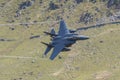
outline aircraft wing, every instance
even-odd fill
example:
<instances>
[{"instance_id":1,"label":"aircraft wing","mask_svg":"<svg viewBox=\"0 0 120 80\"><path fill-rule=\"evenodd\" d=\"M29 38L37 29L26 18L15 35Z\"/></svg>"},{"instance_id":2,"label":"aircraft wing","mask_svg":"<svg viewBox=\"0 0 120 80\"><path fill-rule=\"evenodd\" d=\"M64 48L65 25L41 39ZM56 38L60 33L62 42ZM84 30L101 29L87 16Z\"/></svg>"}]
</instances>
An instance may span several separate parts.
<instances>
[{"instance_id":1,"label":"aircraft wing","mask_svg":"<svg viewBox=\"0 0 120 80\"><path fill-rule=\"evenodd\" d=\"M61 51L65 46L64 44L57 44L54 48L52 54L51 53L50 59L53 60Z\"/></svg>"},{"instance_id":2,"label":"aircraft wing","mask_svg":"<svg viewBox=\"0 0 120 80\"><path fill-rule=\"evenodd\" d=\"M63 19L62 21L61 19L60 23L60 27L58 33L59 36L63 36L68 33L70 33L68 29L67 28L66 24Z\"/></svg>"}]
</instances>

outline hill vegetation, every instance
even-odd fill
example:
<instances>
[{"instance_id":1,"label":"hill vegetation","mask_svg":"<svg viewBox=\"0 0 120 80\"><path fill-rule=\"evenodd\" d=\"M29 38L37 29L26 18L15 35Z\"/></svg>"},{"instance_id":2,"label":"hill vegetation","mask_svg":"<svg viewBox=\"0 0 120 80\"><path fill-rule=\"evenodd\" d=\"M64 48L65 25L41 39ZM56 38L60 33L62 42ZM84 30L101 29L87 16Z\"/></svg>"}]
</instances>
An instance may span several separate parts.
<instances>
[{"instance_id":1,"label":"hill vegetation","mask_svg":"<svg viewBox=\"0 0 120 80\"><path fill-rule=\"evenodd\" d=\"M120 23L114 24L110 24L104 25L99 28L93 28L85 30L78 31L78 33L90 36L90 39L86 41L80 41L71 47L72 50L69 52L63 52L60 54L61 58L57 57L54 61L50 61L48 58L51 52L50 52L46 58L42 58L42 55L46 47L40 43L41 41L48 42L50 41L50 37L44 35L42 31L49 31L53 26L57 32L58 31L59 23L62 17L67 23L69 29L75 29L103 23L114 22L120 22L120 0L0 0L0 80L119 80L120 78L120 39L119 35L120 29Z\"/></svg>"}]
</instances>

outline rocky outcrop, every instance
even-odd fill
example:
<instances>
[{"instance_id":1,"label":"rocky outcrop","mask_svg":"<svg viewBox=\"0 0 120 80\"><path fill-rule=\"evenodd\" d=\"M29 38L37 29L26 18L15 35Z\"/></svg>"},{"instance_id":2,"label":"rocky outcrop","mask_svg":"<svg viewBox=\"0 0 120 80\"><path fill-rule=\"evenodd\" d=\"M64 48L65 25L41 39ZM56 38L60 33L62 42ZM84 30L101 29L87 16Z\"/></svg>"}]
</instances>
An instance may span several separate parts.
<instances>
[{"instance_id":1,"label":"rocky outcrop","mask_svg":"<svg viewBox=\"0 0 120 80\"><path fill-rule=\"evenodd\" d=\"M32 6L33 2L33 0L31 1L27 1L23 2L20 4L18 9L21 10L22 9L26 9L27 7Z\"/></svg>"},{"instance_id":2,"label":"rocky outcrop","mask_svg":"<svg viewBox=\"0 0 120 80\"><path fill-rule=\"evenodd\" d=\"M95 3L98 1L96 0L89 0L90 2Z\"/></svg>"},{"instance_id":3,"label":"rocky outcrop","mask_svg":"<svg viewBox=\"0 0 120 80\"><path fill-rule=\"evenodd\" d=\"M78 5L80 3L84 1L82 0L75 0Z\"/></svg>"},{"instance_id":4,"label":"rocky outcrop","mask_svg":"<svg viewBox=\"0 0 120 80\"><path fill-rule=\"evenodd\" d=\"M31 1L26 1L19 4L18 10L16 12L16 16L14 17L19 17L21 14L21 10L26 9L28 7L32 6L35 1L36 0L29 0Z\"/></svg>"},{"instance_id":5,"label":"rocky outcrop","mask_svg":"<svg viewBox=\"0 0 120 80\"><path fill-rule=\"evenodd\" d=\"M50 10L54 10L59 9L59 6L53 2L51 1L50 1L48 10L49 9Z\"/></svg>"},{"instance_id":6,"label":"rocky outcrop","mask_svg":"<svg viewBox=\"0 0 120 80\"><path fill-rule=\"evenodd\" d=\"M84 22L84 24L86 24L90 22L93 22L93 15L91 13L87 12L83 13L80 17L80 18L79 22Z\"/></svg>"},{"instance_id":7,"label":"rocky outcrop","mask_svg":"<svg viewBox=\"0 0 120 80\"><path fill-rule=\"evenodd\" d=\"M109 8L113 6L115 6L116 9L120 9L120 0L108 0L107 5L108 9Z\"/></svg>"}]
</instances>

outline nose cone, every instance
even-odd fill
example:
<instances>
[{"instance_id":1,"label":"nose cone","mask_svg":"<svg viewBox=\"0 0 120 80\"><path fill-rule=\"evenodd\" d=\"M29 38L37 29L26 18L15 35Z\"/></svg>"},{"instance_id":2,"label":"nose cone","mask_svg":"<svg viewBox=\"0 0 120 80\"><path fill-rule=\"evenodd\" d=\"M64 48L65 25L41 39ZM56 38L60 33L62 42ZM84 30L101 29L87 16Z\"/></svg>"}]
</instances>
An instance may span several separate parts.
<instances>
[{"instance_id":1,"label":"nose cone","mask_svg":"<svg viewBox=\"0 0 120 80\"><path fill-rule=\"evenodd\" d=\"M86 40L90 38L87 36L83 38Z\"/></svg>"},{"instance_id":2,"label":"nose cone","mask_svg":"<svg viewBox=\"0 0 120 80\"><path fill-rule=\"evenodd\" d=\"M80 40L86 40L90 38L87 36L82 36L84 35L80 36Z\"/></svg>"}]
</instances>

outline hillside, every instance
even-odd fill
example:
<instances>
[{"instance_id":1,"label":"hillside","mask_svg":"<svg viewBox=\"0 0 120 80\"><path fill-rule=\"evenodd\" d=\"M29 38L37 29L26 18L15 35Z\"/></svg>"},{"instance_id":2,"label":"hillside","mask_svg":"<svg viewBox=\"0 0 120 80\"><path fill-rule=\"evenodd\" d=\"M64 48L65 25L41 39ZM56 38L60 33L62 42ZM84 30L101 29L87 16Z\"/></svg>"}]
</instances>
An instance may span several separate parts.
<instances>
[{"instance_id":1,"label":"hillside","mask_svg":"<svg viewBox=\"0 0 120 80\"><path fill-rule=\"evenodd\" d=\"M61 0L0 0L0 80L119 80L120 78L120 38L119 34L120 30L120 1L118 0ZM101 25L93 28L89 28L85 30L78 30L77 33L85 35L90 36L90 39L86 41L80 41L73 45L70 52L64 52L60 53L61 59L58 57L53 61L49 60L50 52L46 58L43 58L42 55L47 47L39 42L43 41L48 43L51 40L49 36L44 35L43 31L50 31L50 29L54 27L56 31L58 31L59 23L62 17L67 23L69 29L78 29L84 27L84 28L95 25L102 24L106 25ZM114 22L119 22L115 24L111 24Z\"/></svg>"}]
</instances>

